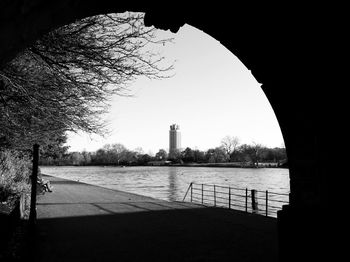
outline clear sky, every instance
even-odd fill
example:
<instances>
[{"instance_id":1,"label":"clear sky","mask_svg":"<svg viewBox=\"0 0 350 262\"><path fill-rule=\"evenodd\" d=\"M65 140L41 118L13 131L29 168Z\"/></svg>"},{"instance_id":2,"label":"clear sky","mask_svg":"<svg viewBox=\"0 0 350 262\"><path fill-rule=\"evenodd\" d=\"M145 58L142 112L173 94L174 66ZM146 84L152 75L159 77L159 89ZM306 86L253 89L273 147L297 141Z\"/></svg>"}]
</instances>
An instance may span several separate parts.
<instances>
[{"instance_id":1,"label":"clear sky","mask_svg":"<svg viewBox=\"0 0 350 262\"><path fill-rule=\"evenodd\" d=\"M169 126L174 123L179 124L182 138L182 148L189 147L205 150L219 146L222 138L227 135L240 137L241 143L250 143L255 142L270 147L280 147L283 143L283 138L274 112L260 86L249 70L240 62L238 58L216 40L205 33L189 25L185 25L175 34L168 32L160 31L160 35L165 37L169 36L174 37L174 43L168 43L163 46L161 51L168 61L174 61L174 76L168 79L158 80L139 79L129 86L133 97L113 97L111 103L111 111L105 116L109 121L111 134L105 138L83 134L69 134L68 141L69 151L94 151L109 143L121 143L131 150L141 146L145 153L156 153L160 148L168 150L169 144Z\"/></svg>"}]
</instances>

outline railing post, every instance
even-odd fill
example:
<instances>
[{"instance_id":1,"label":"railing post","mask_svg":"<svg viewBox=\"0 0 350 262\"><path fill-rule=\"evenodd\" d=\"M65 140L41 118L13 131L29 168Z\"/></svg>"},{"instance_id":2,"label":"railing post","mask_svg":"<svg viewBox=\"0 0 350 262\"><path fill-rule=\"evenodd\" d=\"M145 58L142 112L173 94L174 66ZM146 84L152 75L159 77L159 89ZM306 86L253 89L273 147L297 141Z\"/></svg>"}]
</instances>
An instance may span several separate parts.
<instances>
[{"instance_id":1,"label":"railing post","mask_svg":"<svg viewBox=\"0 0 350 262\"><path fill-rule=\"evenodd\" d=\"M252 189L254 190L251 190L251 195L252 201L251 199L252 209L254 211L258 210L257 209L256 194L256 190Z\"/></svg>"},{"instance_id":2,"label":"railing post","mask_svg":"<svg viewBox=\"0 0 350 262\"><path fill-rule=\"evenodd\" d=\"M214 184L214 206L216 206L216 187Z\"/></svg>"},{"instance_id":3,"label":"railing post","mask_svg":"<svg viewBox=\"0 0 350 262\"><path fill-rule=\"evenodd\" d=\"M229 186L229 209L231 209L231 189Z\"/></svg>"},{"instance_id":4,"label":"railing post","mask_svg":"<svg viewBox=\"0 0 350 262\"><path fill-rule=\"evenodd\" d=\"M187 189L187 190L183 199L183 203L184 202L191 187L193 182L191 182L188 188Z\"/></svg>"},{"instance_id":5,"label":"railing post","mask_svg":"<svg viewBox=\"0 0 350 262\"><path fill-rule=\"evenodd\" d=\"M245 211L248 212L248 190L246 187L245 201Z\"/></svg>"},{"instance_id":6,"label":"railing post","mask_svg":"<svg viewBox=\"0 0 350 262\"><path fill-rule=\"evenodd\" d=\"M34 227L37 214L36 213L36 204L37 184L38 171L39 153L39 146L40 145L36 144L34 145L33 146L33 163L31 179L31 201L30 208L29 221L32 226Z\"/></svg>"},{"instance_id":7,"label":"railing post","mask_svg":"<svg viewBox=\"0 0 350 262\"><path fill-rule=\"evenodd\" d=\"M190 188L190 199L191 203L192 201L193 197L192 199L193 193L193 184L191 181Z\"/></svg>"},{"instance_id":8,"label":"railing post","mask_svg":"<svg viewBox=\"0 0 350 262\"><path fill-rule=\"evenodd\" d=\"M201 189L202 203L203 204L204 203L203 196L203 192L204 190L203 189L204 185L202 183Z\"/></svg>"},{"instance_id":9,"label":"railing post","mask_svg":"<svg viewBox=\"0 0 350 262\"><path fill-rule=\"evenodd\" d=\"M268 192L266 189L266 216L268 216Z\"/></svg>"}]
</instances>

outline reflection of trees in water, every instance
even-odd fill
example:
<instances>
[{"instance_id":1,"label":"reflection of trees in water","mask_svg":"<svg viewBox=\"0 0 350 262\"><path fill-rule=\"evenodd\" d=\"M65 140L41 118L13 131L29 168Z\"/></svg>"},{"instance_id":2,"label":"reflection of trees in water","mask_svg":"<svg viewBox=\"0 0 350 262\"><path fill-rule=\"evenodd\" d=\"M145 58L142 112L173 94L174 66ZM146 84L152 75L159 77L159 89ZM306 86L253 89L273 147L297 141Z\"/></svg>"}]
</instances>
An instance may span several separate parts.
<instances>
[{"instance_id":1,"label":"reflection of trees in water","mask_svg":"<svg viewBox=\"0 0 350 262\"><path fill-rule=\"evenodd\" d=\"M179 170L175 167L170 167L168 170L169 185L168 196L169 201L176 201L180 199L178 193L179 193L178 176L178 172Z\"/></svg>"}]
</instances>

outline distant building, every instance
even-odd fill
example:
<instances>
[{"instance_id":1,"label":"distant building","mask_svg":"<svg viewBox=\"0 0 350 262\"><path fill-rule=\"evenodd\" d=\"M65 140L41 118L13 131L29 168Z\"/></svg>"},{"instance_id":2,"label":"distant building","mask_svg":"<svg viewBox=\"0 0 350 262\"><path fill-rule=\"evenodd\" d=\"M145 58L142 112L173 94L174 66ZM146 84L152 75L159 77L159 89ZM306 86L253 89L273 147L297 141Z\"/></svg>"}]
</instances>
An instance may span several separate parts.
<instances>
[{"instance_id":1,"label":"distant building","mask_svg":"<svg viewBox=\"0 0 350 262\"><path fill-rule=\"evenodd\" d=\"M180 129L179 125L175 124L173 124L170 126L169 135L169 158L171 158L176 152L180 151L181 147L181 136Z\"/></svg>"}]
</instances>

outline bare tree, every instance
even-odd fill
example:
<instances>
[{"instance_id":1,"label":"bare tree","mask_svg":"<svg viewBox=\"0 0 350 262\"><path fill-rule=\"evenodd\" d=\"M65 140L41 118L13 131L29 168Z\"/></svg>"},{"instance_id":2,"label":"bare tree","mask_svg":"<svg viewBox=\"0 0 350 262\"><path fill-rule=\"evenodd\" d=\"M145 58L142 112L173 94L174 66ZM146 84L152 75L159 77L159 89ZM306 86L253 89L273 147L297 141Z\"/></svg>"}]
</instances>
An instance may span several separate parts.
<instances>
[{"instance_id":1,"label":"bare tree","mask_svg":"<svg viewBox=\"0 0 350 262\"><path fill-rule=\"evenodd\" d=\"M173 67L164 65L162 55L152 51L149 45L163 44L171 39L162 39L158 41L154 29L145 27L143 23L144 14L134 13L126 13L118 15L114 14L96 16L83 19L57 29L49 33L40 39L32 46L26 49L13 60L0 70L0 119L2 126L0 133L0 138L10 145L21 143L25 146L37 142L42 143L54 134L80 130L91 133L103 134L107 132L106 124L100 116L108 110L108 99L112 94L123 95L130 95L128 87L136 77L142 76L159 79L169 77L169 71Z\"/></svg>"},{"instance_id":2,"label":"bare tree","mask_svg":"<svg viewBox=\"0 0 350 262\"><path fill-rule=\"evenodd\" d=\"M224 150L227 156L227 159L230 159L230 155L234 152L236 151L237 147L238 147L240 142L239 138L235 136L231 136L227 135L221 141L221 146Z\"/></svg>"},{"instance_id":3,"label":"bare tree","mask_svg":"<svg viewBox=\"0 0 350 262\"><path fill-rule=\"evenodd\" d=\"M260 143L254 142L252 144L252 159L255 166L258 167L261 156L262 150L264 148Z\"/></svg>"},{"instance_id":4,"label":"bare tree","mask_svg":"<svg viewBox=\"0 0 350 262\"><path fill-rule=\"evenodd\" d=\"M116 143L112 144L107 144L103 146L103 149L106 153L108 162L111 163L119 165L119 163L123 158L128 150L127 149L125 146L119 143Z\"/></svg>"}]
</instances>

